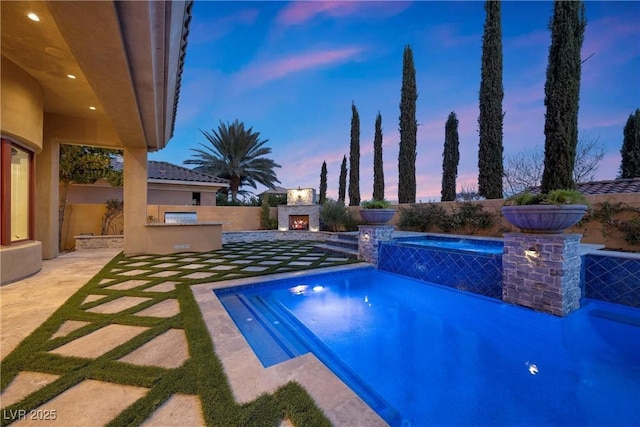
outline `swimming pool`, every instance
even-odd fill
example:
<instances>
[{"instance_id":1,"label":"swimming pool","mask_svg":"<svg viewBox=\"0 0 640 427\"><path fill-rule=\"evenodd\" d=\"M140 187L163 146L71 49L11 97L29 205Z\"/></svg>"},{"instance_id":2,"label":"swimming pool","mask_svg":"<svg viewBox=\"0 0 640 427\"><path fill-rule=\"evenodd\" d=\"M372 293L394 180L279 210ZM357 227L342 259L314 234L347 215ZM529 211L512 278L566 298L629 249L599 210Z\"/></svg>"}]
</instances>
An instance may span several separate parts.
<instances>
[{"instance_id":1,"label":"swimming pool","mask_svg":"<svg viewBox=\"0 0 640 427\"><path fill-rule=\"evenodd\" d=\"M215 291L226 308L230 301L242 299L246 311L232 317L260 358L284 344L284 359L309 351L313 352L391 425L620 425L639 425L640 414L640 310L593 300L585 300L581 309L564 319L505 304L496 300L366 268L342 273L303 276L246 288L226 289ZM255 333L261 327L267 334Z\"/></svg>"}]
</instances>

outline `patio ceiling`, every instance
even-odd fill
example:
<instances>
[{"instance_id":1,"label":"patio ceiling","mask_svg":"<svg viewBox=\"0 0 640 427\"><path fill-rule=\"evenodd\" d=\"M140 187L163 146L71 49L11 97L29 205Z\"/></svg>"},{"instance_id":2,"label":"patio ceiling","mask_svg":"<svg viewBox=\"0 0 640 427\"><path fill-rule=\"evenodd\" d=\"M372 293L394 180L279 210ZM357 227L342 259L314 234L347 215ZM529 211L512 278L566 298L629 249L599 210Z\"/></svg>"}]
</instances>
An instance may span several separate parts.
<instances>
[{"instance_id":1,"label":"patio ceiling","mask_svg":"<svg viewBox=\"0 0 640 427\"><path fill-rule=\"evenodd\" d=\"M2 55L16 64L32 76L43 87L45 113L62 116L66 120L72 119L89 121L117 136L116 140L92 141L92 145L102 145L114 148L135 147L153 151L163 148L172 135L186 42L187 28L190 17L191 2L177 1L123 2L103 1L1 1L1 41ZM36 22L26 17L30 13L36 14L40 20Z\"/></svg>"}]
</instances>

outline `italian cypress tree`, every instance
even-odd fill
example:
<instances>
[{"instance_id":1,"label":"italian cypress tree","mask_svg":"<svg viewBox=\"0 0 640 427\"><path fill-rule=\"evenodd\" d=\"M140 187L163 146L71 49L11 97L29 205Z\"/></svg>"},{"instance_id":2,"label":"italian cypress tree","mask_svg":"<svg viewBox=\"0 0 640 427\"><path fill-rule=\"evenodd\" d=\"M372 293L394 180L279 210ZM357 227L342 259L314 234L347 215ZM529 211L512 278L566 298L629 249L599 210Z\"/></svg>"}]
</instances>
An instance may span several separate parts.
<instances>
[{"instance_id":1,"label":"italian cypress tree","mask_svg":"<svg viewBox=\"0 0 640 427\"><path fill-rule=\"evenodd\" d=\"M456 184L457 172L459 161L459 148L458 125L458 120L455 112L451 112L447 120L445 127L445 138L443 156L443 173L442 180L441 201L453 201L456 197Z\"/></svg>"},{"instance_id":2,"label":"italian cypress tree","mask_svg":"<svg viewBox=\"0 0 640 427\"><path fill-rule=\"evenodd\" d=\"M375 124L374 147L374 171L373 194L373 199L384 200L384 182L383 159L383 153L382 149L383 137L381 125L382 120L380 112L377 113Z\"/></svg>"},{"instance_id":3,"label":"italian cypress tree","mask_svg":"<svg viewBox=\"0 0 640 427\"><path fill-rule=\"evenodd\" d=\"M584 5L582 1L563 1L555 0L554 5L554 12L550 23L551 37L545 87L545 151L544 170L541 182L541 193L547 193L556 189L574 189L573 173L578 139L578 116L581 70L581 50L586 24Z\"/></svg>"},{"instance_id":4,"label":"italian cypress tree","mask_svg":"<svg viewBox=\"0 0 640 427\"><path fill-rule=\"evenodd\" d=\"M411 47L407 45L404 50L403 59L403 70L401 94L400 108L399 129L400 134L398 168L399 173L398 188L398 199L399 203L415 203L416 197L416 162L417 134L416 103L418 96L416 83L415 70Z\"/></svg>"},{"instance_id":5,"label":"italian cypress tree","mask_svg":"<svg viewBox=\"0 0 640 427\"><path fill-rule=\"evenodd\" d=\"M622 159L620 169L620 178L629 178L640 177L640 109L637 109L634 114L630 114L623 131L624 137L621 152Z\"/></svg>"},{"instance_id":6,"label":"italian cypress tree","mask_svg":"<svg viewBox=\"0 0 640 427\"><path fill-rule=\"evenodd\" d=\"M327 168L326 161L323 161L322 167L321 168L319 194L319 204L323 204L326 200L327 188Z\"/></svg>"},{"instance_id":7,"label":"italian cypress tree","mask_svg":"<svg viewBox=\"0 0 640 427\"><path fill-rule=\"evenodd\" d=\"M504 94L502 80L503 64L501 25L501 1L487 0L485 4L486 17L484 29L482 53L481 80L479 95L479 115L478 122L479 126L478 181L478 194L489 199L503 198L502 180L503 176L503 118L502 103Z\"/></svg>"},{"instance_id":8,"label":"italian cypress tree","mask_svg":"<svg viewBox=\"0 0 640 427\"><path fill-rule=\"evenodd\" d=\"M345 201L346 189L347 169L347 165L346 154L343 158L339 179L338 200L343 202Z\"/></svg>"},{"instance_id":9,"label":"italian cypress tree","mask_svg":"<svg viewBox=\"0 0 640 427\"><path fill-rule=\"evenodd\" d=\"M359 176L360 146L360 121L357 109L354 103L352 102L351 136L350 143L350 159L349 182L349 206L358 206L360 203Z\"/></svg>"}]
</instances>

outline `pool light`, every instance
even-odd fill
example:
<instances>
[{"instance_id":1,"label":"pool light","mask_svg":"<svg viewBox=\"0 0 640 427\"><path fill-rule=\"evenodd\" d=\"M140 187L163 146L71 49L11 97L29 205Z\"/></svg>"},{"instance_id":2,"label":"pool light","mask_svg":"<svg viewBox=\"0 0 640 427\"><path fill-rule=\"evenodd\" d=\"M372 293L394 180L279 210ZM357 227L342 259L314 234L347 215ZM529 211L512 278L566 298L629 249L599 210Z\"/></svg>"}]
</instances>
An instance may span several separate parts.
<instances>
[{"instance_id":1,"label":"pool light","mask_svg":"<svg viewBox=\"0 0 640 427\"><path fill-rule=\"evenodd\" d=\"M296 295L303 295L308 288L308 285L298 285L289 289L290 292Z\"/></svg>"},{"instance_id":2,"label":"pool light","mask_svg":"<svg viewBox=\"0 0 640 427\"><path fill-rule=\"evenodd\" d=\"M324 290L324 287L321 285L317 285L312 288L312 290L315 292L320 292Z\"/></svg>"},{"instance_id":3,"label":"pool light","mask_svg":"<svg viewBox=\"0 0 640 427\"><path fill-rule=\"evenodd\" d=\"M534 261L539 259L540 258L540 254L536 247L532 246L525 250L525 257L530 261Z\"/></svg>"},{"instance_id":4,"label":"pool light","mask_svg":"<svg viewBox=\"0 0 640 427\"><path fill-rule=\"evenodd\" d=\"M536 375L539 371L537 365L529 362L528 361L524 363L528 368L529 373L532 375Z\"/></svg>"}]
</instances>

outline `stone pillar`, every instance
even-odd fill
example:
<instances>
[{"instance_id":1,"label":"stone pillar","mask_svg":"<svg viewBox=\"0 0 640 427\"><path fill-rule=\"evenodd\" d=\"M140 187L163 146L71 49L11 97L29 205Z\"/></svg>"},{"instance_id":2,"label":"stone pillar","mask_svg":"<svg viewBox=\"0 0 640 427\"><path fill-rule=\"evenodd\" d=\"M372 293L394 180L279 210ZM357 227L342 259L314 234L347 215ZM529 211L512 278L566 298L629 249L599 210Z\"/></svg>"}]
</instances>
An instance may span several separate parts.
<instances>
[{"instance_id":1,"label":"stone pillar","mask_svg":"<svg viewBox=\"0 0 640 427\"><path fill-rule=\"evenodd\" d=\"M579 308L581 295L580 278L581 259L579 252L580 234L541 234L505 233L504 238L503 271L503 302L524 306L558 316L565 316Z\"/></svg>"},{"instance_id":2,"label":"stone pillar","mask_svg":"<svg viewBox=\"0 0 640 427\"><path fill-rule=\"evenodd\" d=\"M147 147L140 148L124 147L124 187L123 191L124 213L124 254L129 255L138 254L146 252L147 233L146 227L147 209Z\"/></svg>"},{"instance_id":3,"label":"stone pillar","mask_svg":"<svg viewBox=\"0 0 640 427\"><path fill-rule=\"evenodd\" d=\"M359 225L358 253L358 259L378 266L378 242L392 239L394 228L392 225Z\"/></svg>"}]
</instances>

